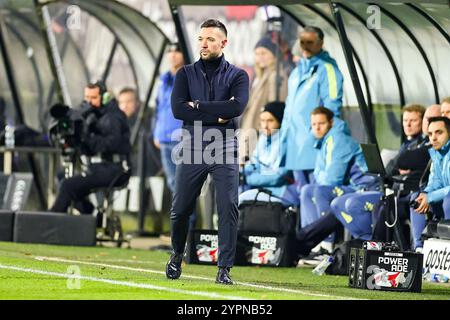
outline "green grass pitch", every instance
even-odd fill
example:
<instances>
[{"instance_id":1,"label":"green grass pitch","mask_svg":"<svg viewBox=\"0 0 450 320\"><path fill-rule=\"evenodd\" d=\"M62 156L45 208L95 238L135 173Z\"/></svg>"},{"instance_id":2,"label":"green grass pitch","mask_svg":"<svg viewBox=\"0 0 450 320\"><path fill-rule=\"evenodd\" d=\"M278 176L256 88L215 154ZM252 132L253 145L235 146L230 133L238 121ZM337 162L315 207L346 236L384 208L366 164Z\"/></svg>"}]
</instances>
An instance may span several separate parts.
<instances>
[{"instance_id":1,"label":"green grass pitch","mask_svg":"<svg viewBox=\"0 0 450 320\"><path fill-rule=\"evenodd\" d=\"M144 250L122 249L103 247L72 247L0 242L0 299L17 300L39 299L78 300L107 299L134 300L143 299L156 300L160 299L173 300L236 300L241 299L264 300L339 300L362 299L403 300L450 300L450 284L423 282L422 293L400 293L351 289L347 284L348 280L346 276L315 275L311 273L312 268L295 268L243 267L235 266L230 274L236 283L233 287L214 284L217 267L200 265L183 265L183 274L179 280L167 280L164 273L165 265L169 257L168 252Z\"/></svg>"}]
</instances>

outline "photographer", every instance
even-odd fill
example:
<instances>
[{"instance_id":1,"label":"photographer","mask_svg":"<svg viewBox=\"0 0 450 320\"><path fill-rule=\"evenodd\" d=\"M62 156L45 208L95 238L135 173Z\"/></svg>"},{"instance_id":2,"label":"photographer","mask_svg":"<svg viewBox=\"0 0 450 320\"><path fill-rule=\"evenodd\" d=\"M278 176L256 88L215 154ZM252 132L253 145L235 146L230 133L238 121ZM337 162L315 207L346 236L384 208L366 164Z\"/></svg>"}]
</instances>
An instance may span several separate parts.
<instances>
[{"instance_id":1,"label":"photographer","mask_svg":"<svg viewBox=\"0 0 450 320\"><path fill-rule=\"evenodd\" d=\"M101 82L86 85L84 96L85 100L81 108L81 116L84 120L80 146L76 146L81 154L82 166L82 174L71 177L67 177L63 180L56 201L49 211L56 212L66 212L73 200L73 207L83 214L93 214L94 206L86 198L94 189L111 187L124 184L129 178L128 158L130 151L130 132L125 114L119 108L115 99L108 100L108 92Z\"/></svg>"}]
</instances>

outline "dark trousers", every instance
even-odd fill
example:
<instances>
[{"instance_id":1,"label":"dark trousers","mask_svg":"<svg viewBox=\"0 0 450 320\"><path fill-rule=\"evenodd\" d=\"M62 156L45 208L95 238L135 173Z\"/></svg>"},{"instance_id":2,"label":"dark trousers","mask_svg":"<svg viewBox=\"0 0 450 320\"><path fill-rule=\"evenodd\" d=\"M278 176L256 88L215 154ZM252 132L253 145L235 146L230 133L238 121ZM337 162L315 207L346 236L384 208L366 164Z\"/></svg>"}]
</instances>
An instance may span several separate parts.
<instances>
[{"instance_id":1,"label":"dark trousers","mask_svg":"<svg viewBox=\"0 0 450 320\"><path fill-rule=\"evenodd\" d=\"M238 185L239 181L238 168L238 164L182 164L177 164L175 179L175 190L171 213L171 232L172 246L175 252L180 254L184 253L188 233L189 221L189 217L193 211L196 203L196 200L207 177L208 173L212 175L214 182L219 221L218 230L218 267L232 267L234 262L237 237L238 205Z\"/></svg>"},{"instance_id":2,"label":"dark trousers","mask_svg":"<svg viewBox=\"0 0 450 320\"><path fill-rule=\"evenodd\" d=\"M311 249L317 245L331 234L339 230L342 226L338 219L332 214L328 213L305 227L304 227L297 231L296 238L296 250L297 254L302 256L306 256L310 253Z\"/></svg>"},{"instance_id":3,"label":"dark trousers","mask_svg":"<svg viewBox=\"0 0 450 320\"><path fill-rule=\"evenodd\" d=\"M66 212L73 200L74 203L74 207L83 214L92 214L94 207L86 198L94 189L109 187L116 179L115 185L120 185L126 182L122 165L110 163L111 164L95 164L90 166L88 171L85 176L79 175L69 178L63 180L61 184L59 192L54 204L49 210L53 212Z\"/></svg>"}]
</instances>

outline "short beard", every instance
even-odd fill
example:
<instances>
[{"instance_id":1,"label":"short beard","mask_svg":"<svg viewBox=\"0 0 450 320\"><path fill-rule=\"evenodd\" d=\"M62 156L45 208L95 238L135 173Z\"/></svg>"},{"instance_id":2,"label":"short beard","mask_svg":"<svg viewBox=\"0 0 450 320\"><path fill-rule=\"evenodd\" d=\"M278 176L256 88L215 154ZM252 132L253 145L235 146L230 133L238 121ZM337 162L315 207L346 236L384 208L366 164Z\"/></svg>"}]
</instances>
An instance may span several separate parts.
<instances>
[{"instance_id":1,"label":"short beard","mask_svg":"<svg viewBox=\"0 0 450 320\"><path fill-rule=\"evenodd\" d=\"M207 57L203 57L201 54L200 56L202 60L207 61L218 59L217 58L221 55L217 54L209 53L211 54Z\"/></svg>"}]
</instances>

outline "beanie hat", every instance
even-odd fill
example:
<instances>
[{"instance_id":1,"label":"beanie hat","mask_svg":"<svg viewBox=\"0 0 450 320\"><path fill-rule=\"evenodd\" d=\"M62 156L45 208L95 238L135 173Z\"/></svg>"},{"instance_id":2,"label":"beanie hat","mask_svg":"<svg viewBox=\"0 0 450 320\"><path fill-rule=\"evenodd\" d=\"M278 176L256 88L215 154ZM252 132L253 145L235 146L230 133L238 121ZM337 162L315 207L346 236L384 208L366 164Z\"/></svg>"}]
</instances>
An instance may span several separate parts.
<instances>
[{"instance_id":1,"label":"beanie hat","mask_svg":"<svg viewBox=\"0 0 450 320\"><path fill-rule=\"evenodd\" d=\"M283 118L285 106L285 103L280 101L274 101L266 104L262 111L263 112L270 112L278 121L281 124Z\"/></svg>"},{"instance_id":2,"label":"beanie hat","mask_svg":"<svg viewBox=\"0 0 450 320\"><path fill-rule=\"evenodd\" d=\"M263 37L256 43L255 48L255 49L259 47L263 47L267 49L275 56L278 49L277 45L274 43L273 43L271 39L267 37Z\"/></svg>"}]
</instances>

